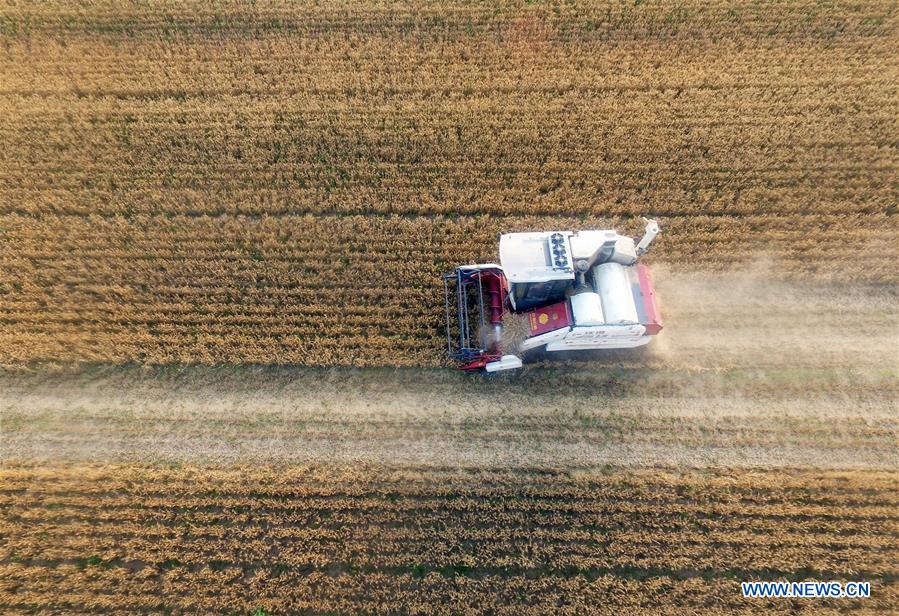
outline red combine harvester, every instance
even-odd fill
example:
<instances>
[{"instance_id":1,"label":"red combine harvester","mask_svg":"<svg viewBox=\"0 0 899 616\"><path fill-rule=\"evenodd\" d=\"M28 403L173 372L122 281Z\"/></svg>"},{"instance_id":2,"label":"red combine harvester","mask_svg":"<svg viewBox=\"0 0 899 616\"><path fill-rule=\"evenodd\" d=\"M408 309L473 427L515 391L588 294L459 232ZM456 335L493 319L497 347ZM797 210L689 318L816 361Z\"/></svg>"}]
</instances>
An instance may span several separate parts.
<instances>
[{"instance_id":1,"label":"red combine harvester","mask_svg":"<svg viewBox=\"0 0 899 616\"><path fill-rule=\"evenodd\" d=\"M564 231L513 233L500 235L500 265L492 263L461 266L443 276L445 290L448 352L462 370L494 372L522 367L522 361L516 354L503 354L503 318L506 313L527 315L528 335L517 347L520 353L540 348L550 352L567 350L632 348L646 344L663 328L649 269L637 261L660 231L656 221L647 219L644 236L637 242L612 230Z\"/></svg>"}]
</instances>

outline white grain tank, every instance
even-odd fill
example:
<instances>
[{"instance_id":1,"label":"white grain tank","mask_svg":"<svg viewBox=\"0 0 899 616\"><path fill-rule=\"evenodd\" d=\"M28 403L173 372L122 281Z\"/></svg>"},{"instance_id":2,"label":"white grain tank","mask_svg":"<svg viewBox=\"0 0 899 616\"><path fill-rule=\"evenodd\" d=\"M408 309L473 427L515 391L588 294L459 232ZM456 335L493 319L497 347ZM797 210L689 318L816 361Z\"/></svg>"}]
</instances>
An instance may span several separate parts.
<instances>
[{"instance_id":1,"label":"white grain tank","mask_svg":"<svg viewBox=\"0 0 899 616\"><path fill-rule=\"evenodd\" d=\"M570 295L570 302L575 325L580 326L593 326L602 325L605 323L600 296L595 292L585 291Z\"/></svg>"},{"instance_id":2,"label":"white grain tank","mask_svg":"<svg viewBox=\"0 0 899 616\"><path fill-rule=\"evenodd\" d=\"M592 271L595 288L601 299L604 317L607 324L631 324L639 322L630 280L625 266L611 262L595 266Z\"/></svg>"}]
</instances>

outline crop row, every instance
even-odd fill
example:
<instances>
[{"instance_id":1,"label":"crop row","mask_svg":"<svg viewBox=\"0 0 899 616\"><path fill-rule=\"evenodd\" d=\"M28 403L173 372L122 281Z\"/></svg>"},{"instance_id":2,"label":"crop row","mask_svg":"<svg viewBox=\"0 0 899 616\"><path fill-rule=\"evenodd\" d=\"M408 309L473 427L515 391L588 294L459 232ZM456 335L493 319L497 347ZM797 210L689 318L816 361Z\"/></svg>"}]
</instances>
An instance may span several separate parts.
<instances>
[{"instance_id":1,"label":"crop row","mask_svg":"<svg viewBox=\"0 0 899 616\"><path fill-rule=\"evenodd\" d=\"M321 495L363 495L375 491L396 490L412 493L467 493L482 497L491 492L538 496L542 494L566 499L595 497L597 490L630 499L648 492L656 494L679 493L704 486L704 498L715 500L741 499L744 494L760 495L765 500L802 500L814 496L839 500L867 496L877 499L899 490L894 473L869 471L825 471L785 470L778 473L711 471L699 475L687 472L673 472L660 469L613 474L594 472L569 473L561 471L471 467L394 467L293 465L289 466L233 467L112 465L108 464L78 465L77 469L58 465L39 465L9 462L0 467L0 494L32 489L41 492L76 492L93 493L124 492L165 494L195 494L204 490L227 487L228 491L249 496L286 494L299 497L313 493Z\"/></svg>"},{"instance_id":2,"label":"crop row","mask_svg":"<svg viewBox=\"0 0 899 616\"><path fill-rule=\"evenodd\" d=\"M708 571L710 576L730 577L729 571L761 572L776 571L788 576L804 570L822 575L879 580L895 575L896 549L881 554L869 547L762 545L727 544L709 542L699 546L676 543L669 544L621 540L575 544L524 539L511 542L475 539L458 535L449 529L445 535L427 540L380 538L357 541L338 535L332 538L321 536L308 541L291 537L272 537L240 544L211 539L201 534L169 539L136 539L118 536L97 536L66 540L63 547L37 550L15 544L9 547L14 559L25 563L40 562L53 566L77 565L81 559L94 555L104 562L145 562L160 570L168 560L176 560L185 567L204 568L217 563L235 569L266 568L274 555L279 563L297 571L312 570L326 571L332 566L363 571L403 570L415 563L424 563L430 569L450 568L459 564L488 573L499 571L516 576L537 570L552 571L659 570L678 572L692 570Z\"/></svg>"},{"instance_id":3,"label":"crop row","mask_svg":"<svg viewBox=\"0 0 899 616\"><path fill-rule=\"evenodd\" d=\"M384 136L359 137L373 118L363 118L358 126L343 117L333 119L338 128L311 125L301 131L272 116L265 125L241 129L185 127L173 119L169 125L130 129L125 140L119 121L108 126L85 122L85 127L62 136L59 117L43 128L0 132L0 145L10 154L0 178L4 196L0 212L132 215L139 213L244 214L351 213L452 214L626 216L641 215L803 215L811 213L883 213L895 202L895 188L889 180L897 165L889 143L881 136L888 131L888 118L846 121L829 130L817 126L814 141L803 141L799 134L810 129L806 123L782 131L753 129L759 136L737 127L685 127L675 120L675 127L589 126L589 118L570 119L582 132L568 134L564 125L542 122L539 133L561 134L554 146L547 136L515 134L496 126L476 126L476 120L458 116L428 130L454 135L451 146L448 138L416 136L414 128L397 124ZM456 135L457 125L473 131L470 140ZM521 124L512 117L497 119L498 124ZM539 151L538 160L524 158Z\"/></svg>"},{"instance_id":4,"label":"crop row","mask_svg":"<svg viewBox=\"0 0 899 616\"><path fill-rule=\"evenodd\" d=\"M377 0L355 7L332 1L303 5L277 0L269 0L251 5L203 2L166 3L150 6L137 3L100 4L79 8L57 1L13 6L4 9L9 25L8 35L33 36L40 34L71 35L88 33L127 39L148 32L150 37L198 34L207 35L250 34L269 31L345 37L347 32L373 34L390 31L399 35L430 36L438 41L504 34L513 35L526 28L516 22L523 17L541 18L560 36L642 38L657 38L665 34L714 38L715 33L762 37L814 35L831 38L838 33L856 36L884 30L883 16L890 15L888 2L855 3L851 12L842 1L823 7L818 3L805 0L784 9L778 4L766 1L735 9L730 3L719 0L708 2L675 2L671 0L637 5L573 2L557 6L523 6L514 2L496 3L487 7L459 1L427 2L413 8Z\"/></svg>"},{"instance_id":5,"label":"crop row","mask_svg":"<svg viewBox=\"0 0 899 616\"><path fill-rule=\"evenodd\" d=\"M5 515L4 531L13 532L7 546L12 550L39 551L45 555L55 550L71 550L73 543L86 540L84 536L69 538L44 547L41 537L63 533L63 529L82 529L99 541L142 541L149 536L164 542L202 539L239 549L253 541L293 537L298 542L318 541L343 550L345 542L361 541L377 526L380 539L401 542L435 541L434 530L445 527L441 540L484 543L500 549L502 542L542 538L567 544L576 551L590 546L644 543L649 547L672 543L672 552L712 546L738 547L745 541L761 547L775 545L841 550L865 548L887 550L899 548L891 532L895 530L895 516L887 511L832 508L822 515L817 507L771 515L750 506L736 511L705 505L700 500L692 507L674 506L672 511L662 511L664 504L649 512L611 511L607 519L591 513L553 512L565 506L555 502L539 510L517 509L511 503L506 512L492 507L445 508L439 502L379 508L349 501L336 502L302 514L255 509L259 506L251 501L218 509L168 511L164 509L141 511L139 519L129 519L137 504L133 503L127 508L116 508L94 520L89 517L92 511L85 507L53 507L18 513L16 507ZM835 529L834 521L841 523L842 533ZM715 518L733 517L720 523Z\"/></svg>"},{"instance_id":6,"label":"crop row","mask_svg":"<svg viewBox=\"0 0 899 616\"><path fill-rule=\"evenodd\" d=\"M847 552L859 552L855 565L860 568L884 567L896 553L895 518L860 520L850 512L835 509L830 518L802 520L814 513L765 517L750 513L733 515L733 519L716 522L727 513L686 511L610 515L607 519L592 515L529 512L495 513L493 509L448 513L438 508L423 507L387 512L349 506L345 509L324 508L301 515L252 514L252 502L216 512L141 512L135 516L134 507L99 515L96 510L54 509L32 515L4 514L3 530L11 534L7 548L22 558L78 558L78 550L88 542L120 557L138 558L134 551L124 550L125 541L157 552L161 545L214 544L223 549L264 551L266 543L277 543L300 558L306 553L300 547L314 544L323 550L344 550L350 544L374 558L376 554L361 544L376 531L379 543L373 550L386 555L388 540L398 550L426 549L421 544L437 543L451 547L460 543L481 545L480 550L516 549L540 539L562 556L610 556L615 549L622 558L644 553L638 544L651 551L663 547L672 559L697 550L711 558L717 548L739 551L734 562L768 557L770 563L800 549L823 552L816 557L821 564L844 557ZM780 555L774 557L769 552L784 549ZM62 536L49 545L48 538ZM634 551L621 550L630 544Z\"/></svg>"},{"instance_id":7,"label":"crop row","mask_svg":"<svg viewBox=\"0 0 899 616\"><path fill-rule=\"evenodd\" d=\"M110 504L136 496L145 501L171 502L173 496L186 506L204 499L238 498L278 503L291 502L296 509L320 501L326 503L338 499L375 498L390 493L405 497L416 495L456 501L476 502L486 506L511 498L535 504L563 500L574 508L603 500L602 512L613 502L625 508L692 498L700 485L696 476L658 472L657 476L639 472L606 476L586 472L573 478L564 473L547 473L546 477L525 471L476 469L400 469L388 472L378 468L329 467L321 470L313 466L242 468L236 471L187 467L173 471L158 467L80 466L78 477L58 467L43 468L11 464L0 473L0 502L10 503L9 498L84 497L86 501ZM815 479L801 472L771 477L763 474L749 478L725 473L702 476L703 502L731 506L744 506L755 503L791 505L799 500L804 507L854 505L887 506L899 493L896 478L887 473L823 473ZM527 487L520 486L522 474L530 478ZM368 417L359 417L353 422L363 425ZM429 486L437 478L440 484ZM523 415L522 421L533 419Z\"/></svg>"},{"instance_id":8,"label":"crop row","mask_svg":"<svg viewBox=\"0 0 899 616\"><path fill-rule=\"evenodd\" d=\"M419 511L433 511L448 516L490 511L493 516L555 515L562 513L594 522L618 520L622 516L657 516L659 523L671 524L681 518L705 514L718 525L765 519L815 525L838 519L877 522L891 517L897 496L895 479L885 474L868 473L807 478L807 474L777 479L762 477L730 481L728 476L705 478L699 483L695 477L648 478L644 475L613 476L605 481L573 481L558 477L553 481L532 480L523 488L518 477L486 472L478 484L466 477L446 478L433 471L410 471L406 482L376 473L341 472L294 476L288 471L277 469L237 476L200 469L183 473L167 473L145 468L146 476L130 476L132 467L110 467L113 472L96 475L82 469L85 477L74 477L64 470L34 475L30 469L5 473L0 503L8 512L40 517L95 513L99 520L114 521L120 514L145 520L176 518L180 515L249 515L247 520L284 518L286 524L293 524L291 516L315 515L325 510L391 516L401 519ZM442 477L439 483L431 487L435 477Z\"/></svg>"},{"instance_id":9,"label":"crop row","mask_svg":"<svg viewBox=\"0 0 899 616\"><path fill-rule=\"evenodd\" d=\"M227 510L230 524L221 524L221 515L190 514L177 519L159 519L136 523L123 517L109 520L69 515L67 511L54 507L52 516L22 518L10 513L0 526L11 538L8 547L24 559L28 552L49 555L38 541L52 542L51 551L68 551L89 535L92 540L109 542L107 550L117 550L116 541L150 541L144 546L151 546L156 542L204 541L203 550L228 550L257 549L259 543L290 541L289 549L301 555L303 548L318 542L329 549L346 550L346 545L370 540L372 527L377 524L379 540L399 545L432 541L449 542L474 542L496 550L508 543L532 542L545 548L555 543L562 553L589 553L591 548L618 549L670 545L673 553L689 549L719 546L727 549L751 544L761 549L796 548L845 550L860 549L888 552L899 548L898 542L887 533L876 534L877 522L872 522L867 528L849 524L839 532L813 531L801 524L791 525L780 520L769 520L768 524L750 528L722 523L701 524L679 512L680 524L643 526L641 516L614 516L598 525L588 516L573 523L568 519L557 525L537 524L523 529L520 518L502 518L488 526L472 524L472 515L461 515L458 523L437 539L433 530L446 524L448 516L435 515L435 509L422 508L420 523L411 527L402 516L384 516L361 511L339 512L333 520L320 515L316 523L290 515L279 521L267 516L258 518L230 512L247 509L247 504ZM60 553L54 555L55 559L71 558Z\"/></svg>"},{"instance_id":10,"label":"crop row","mask_svg":"<svg viewBox=\"0 0 899 616\"><path fill-rule=\"evenodd\" d=\"M489 595L498 612L523 613L563 602L577 612L603 597L624 606L649 608L661 604L680 610L715 607L750 608L736 590L738 580L829 577L870 580L877 591L866 607L885 607L896 598L896 479L889 473L684 474L630 473L573 478L567 475L483 470L363 469L345 467L208 469L191 467L170 469L129 466L45 467L9 466L0 475L0 532L8 539L0 550L0 597L5 605L64 611L93 609L251 611L260 605L276 612L303 608L433 612L460 611L477 596Z\"/></svg>"},{"instance_id":11,"label":"crop row","mask_svg":"<svg viewBox=\"0 0 899 616\"><path fill-rule=\"evenodd\" d=\"M293 214L303 212L526 215L539 212L557 215L802 215L810 213L884 213L895 203L895 147L890 139L894 34L885 24L891 6L877 2L843 11L805 3L786 9L760 4L734 11L722 4L549 7L434 5L415 13L396 7L211 7L192 14L175 7L90 7L73 13L65 6L11 8L5 14L7 72L0 88L0 109L7 121L0 130L0 212L42 213ZM280 25L261 37L254 27L275 14ZM661 41L644 40L655 25L664 24ZM634 36L619 36L626 23ZM92 18L106 37L91 29Z\"/></svg>"},{"instance_id":12,"label":"crop row","mask_svg":"<svg viewBox=\"0 0 899 616\"><path fill-rule=\"evenodd\" d=\"M16 593L9 607L35 607L70 613L90 610L121 614L168 611L251 613L262 608L273 614L314 612L391 614L398 611L420 614L447 614L468 613L477 604L478 610L497 614L594 613L698 613L726 609L731 613L756 613L761 606L776 610L776 603L740 599L738 583L733 579L678 578L654 571L648 579L623 579L606 570L552 574L540 571L515 577L492 574L476 575L464 566L434 570L412 564L398 572L384 571L347 573L337 566L327 571L307 571L298 576L288 567L276 566L269 569L211 568L185 572L176 568L160 576L144 569L133 575L125 569L105 569L101 566L71 567L53 573L13 564L0 570ZM816 601L816 613L833 614L848 607L887 610L897 599L896 585L880 584L874 597L865 601Z\"/></svg>"},{"instance_id":13,"label":"crop row","mask_svg":"<svg viewBox=\"0 0 899 616\"><path fill-rule=\"evenodd\" d=\"M385 497L401 499L403 504L386 506L383 502L385 495L373 494L363 498L332 498L322 499L306 496L301 503L290 500L247 499L226 494L201 498L180 495L176 501L169 497L121 497L117 499L92 497L48 498L44 509L43 502L31 502L31 507L20 511L20 515L35 519L47 516L88 515L95 502L101 503L109 511L97 519L114 520L122 514L151 522L158 516L169 519L184 515L207 514L211 517L244 513L251 508L254 513L247 519L277 519L280 515L286 520L320 514L324 510L367 513L401 519L404 515L433 510L443 515L469 515L475 512L492 512L495 516L517 519L531 515L547 520L559 514L555 500L503 497L487 500L457 496L450 499L422 499L390 493ZM890 518L895 503L881 501L870 505L769 503L761 502L710 503L697 497L672 500L662 499L646 502L615 501L598 494L594 500L580 501L563 498L566 516L581 516L585 523L595 524L608 516L608 521L618 521L627 516L634 516L659 519L646 523L660 527L677 523L679 519L694 516L705 519L712 515L733 516L735 522L759 519L784 520L797 516L796 524L806 523L810 526L850 518L861 523L875 523ZM658 513L664 506L666 514ZM817 516L809 521L806 516Z\"/></svg>"},{"instance_id":14,"label":"crop row","mask_svg":"<svg viewBox=\"0 0 899 616\"><path fill-rule=\"evenodd\" d=\"M0 286L4 300L0 309L0 349L7 363L47 360L72 361L231 362L378 365L433 365L441 360L443 296L440 274L458 264L496 260L496 237L499 232L551 227L578 229L593 225L578 218L498 217L427 218L354 216L216 217L165 216L105 217L8 215L3 217ZM728 269L757 250L775 263L777 276L887 282L895 279L892 217L883 215L817 215L796 219L761 216L731 217L677 217L661 220L665 230L656 249L674 269ZM637 231L635 221L621 218L609 221L623 231Z\"/></svg>"},{"instance_id":15,"label":"crop row","mask_svg":"<svg viewBox=\"0 0 899 616\"><path fill-rule=\"evenodd\" d=\"M331 254L335 267L343 256L353 255L366 262L376 257L409 256L419 252L433 259L476 250L478 254L494 253L496 246L478 246L481 239L494 238L498 227L512 232L549 224L567 228L581 228L597 224L621 225L623 232L639 232L640 226L633 216L604 216L600 218L571 216L429 216L425 217L356 215L336 216L293 215L281 216L194 216L157 214L132 216L3 215L5 244L0 255L7 259L20 255L35 258L42 256L34 250L51 250L54 246L99 256L110 251L148 261L188 251L193 254L202 249L228 259L241 256L259 261L265 260L265 249L280 248L280 256L287 261L293 248L295 260L299 262L308 250L315 254ZM775 241L775 249L784 250L785 240L806 240L805 247L829 243L832 234L844 234L848 241L858 241L863 233L884 240L895 224L889 214L808 214L800 217L765 215L739 216L723 215L673 216L662 218L673 261L694 242L696 251L709 248L718 257L725 247L754 242ZM250 254L254 248L261 254Z\"/></svg>"}]
</instances>

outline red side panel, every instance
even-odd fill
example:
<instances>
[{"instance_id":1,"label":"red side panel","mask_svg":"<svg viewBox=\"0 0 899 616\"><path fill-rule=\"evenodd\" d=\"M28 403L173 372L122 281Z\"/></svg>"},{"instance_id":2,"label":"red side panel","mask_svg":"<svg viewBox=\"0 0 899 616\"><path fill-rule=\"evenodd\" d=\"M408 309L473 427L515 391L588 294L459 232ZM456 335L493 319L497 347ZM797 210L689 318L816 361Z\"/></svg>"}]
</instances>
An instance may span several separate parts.
<instances>
[{"instance_id":1,"label":"red side panel","mask_svg":"<svg viewBox=\"0 0 899 616\"><path fill-rule=\"evenodd\" d=\"M654 287L652 275L648 267L642 264L638 264L637 267L638 276L646 322L642 324L645 326L647 335L655 335L659 333L663 326Z\"/></svg>"},{"instance_id":2,"label":"red side panel","mask_svg":"<svg viewBox=\"0 0 899 616\"><path fill-rule=\"evenodd\" d=\"M568 300L538 308L528 312L528 322L531 336L536 336L542 334L572 325L572 320Z\"/></svg>"}]
</instances>

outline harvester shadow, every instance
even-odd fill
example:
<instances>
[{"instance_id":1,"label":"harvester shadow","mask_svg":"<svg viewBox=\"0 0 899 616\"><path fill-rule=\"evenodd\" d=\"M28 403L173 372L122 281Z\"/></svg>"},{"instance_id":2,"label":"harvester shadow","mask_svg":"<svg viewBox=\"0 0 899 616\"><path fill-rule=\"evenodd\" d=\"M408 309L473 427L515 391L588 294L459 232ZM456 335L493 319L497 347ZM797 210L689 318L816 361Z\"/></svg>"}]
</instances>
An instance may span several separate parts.
<instances>
[{"instance_id":1,"label":"harvester shadow","mask_svg":"<svg viewBox=\"0 0 899 616\"><path fill-rule=\"evenodd\" d=\"M523 352L520 357L525 365L572 363L583 364L583 368L596 367L607 367L622 364L630 366L644 364L648 369L652 364L653 355L647 348L616 349L599 349L558 351L548 352L544 347Z\"/></svg>"}]
</instances>

